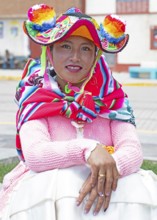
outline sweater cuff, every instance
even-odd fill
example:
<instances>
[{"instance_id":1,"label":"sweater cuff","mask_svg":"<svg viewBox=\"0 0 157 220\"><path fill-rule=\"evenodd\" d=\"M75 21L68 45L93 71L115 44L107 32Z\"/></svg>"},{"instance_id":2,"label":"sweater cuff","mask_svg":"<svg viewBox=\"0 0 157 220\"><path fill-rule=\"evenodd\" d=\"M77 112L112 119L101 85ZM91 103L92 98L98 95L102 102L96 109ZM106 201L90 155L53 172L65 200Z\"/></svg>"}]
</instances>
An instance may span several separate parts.
<instances>
[{"instance_id":1,"label":"sweater cuff","mask_svg":"<svg viewBox=\"0 0 157 220\"><path fill-rule=\"evenodd\" d=\"M84 144L85 148L84 155L86 163L87 161L90 156L92 151L96 148L97 144L99 144L99 142L94 140L88 139L84 139Z\"/></svg>"},{"instance_id":2,"label":"sweater cuff","mask_svg":"<svg viewBox=\"0 0 157 220\"><path fill-rule=\"evenodd\" d=\"M110 156L112 156L116 163L116 166L119 174L121 177L122 173L120 167L118 164L117 158L115 154L114 153Z\"/></svg>"}]
</instances>

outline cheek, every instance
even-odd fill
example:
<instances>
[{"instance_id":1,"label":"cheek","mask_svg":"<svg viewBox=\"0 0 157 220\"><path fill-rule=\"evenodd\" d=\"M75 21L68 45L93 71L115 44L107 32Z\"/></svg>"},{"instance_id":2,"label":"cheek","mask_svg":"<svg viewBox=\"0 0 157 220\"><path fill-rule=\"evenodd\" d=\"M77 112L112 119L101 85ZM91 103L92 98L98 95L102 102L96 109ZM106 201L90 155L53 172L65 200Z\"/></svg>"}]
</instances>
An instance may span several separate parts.
<instances>
[{"instance_id":1,"label":"cheek","mask_svg":"<svg viewBox=\"0 0 157 220\"><path fill-rule=\"evenodd\" d=\"M52 54L53 66L55 70L61 69L60 68L62 61L61 56L58 55L60 54L53 52Z\"/></svg>"},{"instance_id":2,"label":"cheek","mask_svg":"<svg viewBox=\"0 0 157 220\"><path fill-rule=\"evenodd\" d=\"M60 72L61 71L61 67L60 62L59 63L56 59L53 63L53 67L56 73Z\"/></svg>"},{"instance_id":3,"label":"cheek","mask_svg":"<svg viewBox=\"0 0 157 220\"><path fill-rule=\"evenodd\" d=\"M94 56L90 55L92 56L86 57L85 56L84 60L86 63L86 67L89 69L91 69L94 64L96 58L94 54Z\"/></svg>"}]
</instances>

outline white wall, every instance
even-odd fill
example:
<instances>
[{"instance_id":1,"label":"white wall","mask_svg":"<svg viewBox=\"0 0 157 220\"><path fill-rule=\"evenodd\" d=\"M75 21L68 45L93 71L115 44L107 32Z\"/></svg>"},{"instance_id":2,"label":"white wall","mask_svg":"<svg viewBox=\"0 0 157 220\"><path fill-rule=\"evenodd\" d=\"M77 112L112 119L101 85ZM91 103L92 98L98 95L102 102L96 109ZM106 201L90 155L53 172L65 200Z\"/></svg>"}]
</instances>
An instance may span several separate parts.
<instances>
[{"instance_id":1,"label":"white wall","mask_svg":"<svg viewBox=\"0 0 157 220\"><path fill-rule=\"evenodd\" d=\"M87 15L88 14L104 14L102 13L106 14L115 13L116 9L116 1L114 0L86 0L86 4L85 6Z\"/></svg>"},{"instance_id":2,"label":"white wall","mask_svg":"<svg viewBox=\"0 0 157 220\"><path fill-rule=\"evenodd\" d=\"M149 4L149 11L152 12L157 12L157 0L148 0L150 1Z\"/></svg>"},{"instance_id":3,"label":"white wall","mask_svg":"<svg viewBox=\"0 0 157 220\"><path fill-rule=\"evenodd\" d=\"M155 50L150 50L150 27L156 25L157 18L157 14L154 14L150 15L131 15L126 17L127 23L127 29L126 33L129 33L130 37L129 42L123 53L119 53L118 58L118 62L121 63L129 63L138 64L143 62L156 61L157 61L157 51Z\"/></svg>"},{"instance_id":4,"label":"white wall","mask_svg":"<svg viewBox=\"0 0 157 220\"><path fill-rule=\"evenodd\" d=\"M141 59L143 59L146 51L146 55L149 49L149 38L150 40L149 32L147 16L145 15L128 15L126 19L127 19L127 33L129 33L130 37L129 42L127 46L127 51L126 49L125 53L123 57L120 53L119 57L119 61L120 63L125 61L125 63L140 63Z\"/></svg>"},{"instance_id":5,"label":"white wall","mask_svg":"<svg viewBox=\"0 0 157 220\"><path fill-rule=\"evenodd\" d=\"M7 19L9 20L2 20L4 25L3 26L3 37L0 38L0 55L3 55L6 49L8 49L12 54L22 56L28 56L29 54L28 41L28 37L24 34L22 26L23 22L23 20L11 20Z\"/></svg>"}]
</instances>

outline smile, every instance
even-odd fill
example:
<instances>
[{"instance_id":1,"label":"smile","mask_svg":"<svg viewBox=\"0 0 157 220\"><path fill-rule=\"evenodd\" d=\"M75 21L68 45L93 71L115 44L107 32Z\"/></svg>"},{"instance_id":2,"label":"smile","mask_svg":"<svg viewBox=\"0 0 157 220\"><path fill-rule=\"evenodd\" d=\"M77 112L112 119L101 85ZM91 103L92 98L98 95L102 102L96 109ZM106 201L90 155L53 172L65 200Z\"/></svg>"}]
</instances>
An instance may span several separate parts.
<instances>
[{"instance_id":1,"label":"smile","mask_svg":"<svg viewBox=\"0 0 157 220\"><path fill-rule=\"evenodd\" d=\"M81 70L83 68L79 66L75 66L69 65L65 67L67 68L67 69L72 72L76 72Z\"/></svg>"}]
</instances>

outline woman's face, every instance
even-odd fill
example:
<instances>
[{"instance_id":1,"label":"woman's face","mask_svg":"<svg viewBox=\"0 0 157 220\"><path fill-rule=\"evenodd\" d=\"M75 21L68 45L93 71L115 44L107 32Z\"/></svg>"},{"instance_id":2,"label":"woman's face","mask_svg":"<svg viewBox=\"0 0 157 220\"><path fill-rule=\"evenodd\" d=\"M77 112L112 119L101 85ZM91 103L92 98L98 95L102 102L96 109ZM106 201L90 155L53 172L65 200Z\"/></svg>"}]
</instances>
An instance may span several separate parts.
<instances>
[{"instance_id":1,"label":"woman's face","mask_svg":"<svg viewBox=\"0 0 157 220\"><path fill-rule=\"evenodd\" d=\"M62 42L56 43L53 45L52 52L53 66L55 71L57 75L57 80L60 85L60 86L64 86L69 82L76 85L81 85L84 80L87 76L90 71L92 66L93 66L95 60L96 54L95 46L93 42L85 38L77 36L71 36Z\"/></svg>"}]
</instances>

